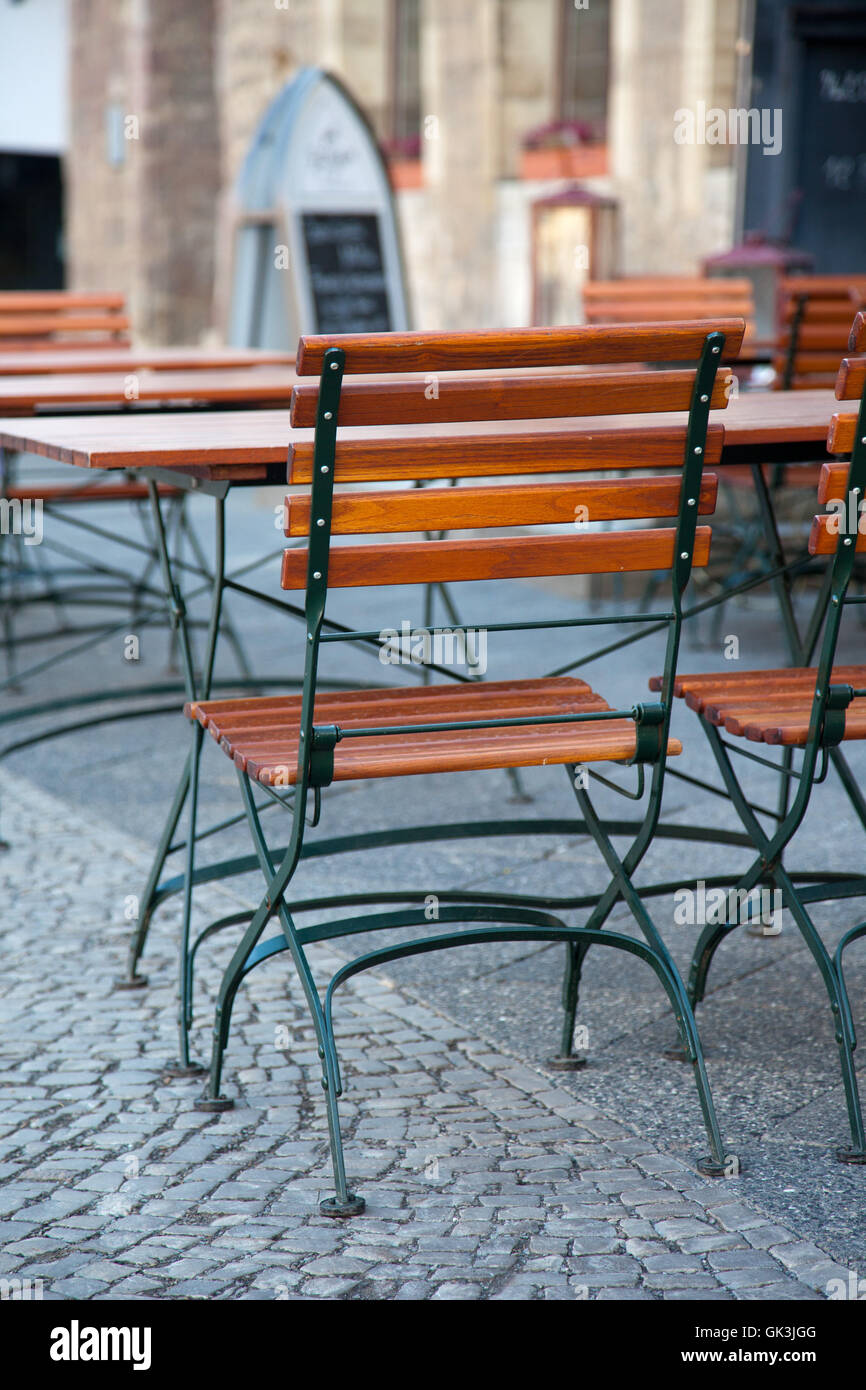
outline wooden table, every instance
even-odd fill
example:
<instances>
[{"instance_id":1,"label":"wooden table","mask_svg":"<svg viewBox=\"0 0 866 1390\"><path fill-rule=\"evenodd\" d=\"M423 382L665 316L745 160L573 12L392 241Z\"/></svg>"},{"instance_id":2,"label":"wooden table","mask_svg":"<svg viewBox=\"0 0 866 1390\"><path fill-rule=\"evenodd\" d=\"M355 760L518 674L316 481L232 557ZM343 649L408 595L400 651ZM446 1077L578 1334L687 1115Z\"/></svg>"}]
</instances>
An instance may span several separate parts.
<instances>
[{"instance_id":1,"label":"wooden table","mask_svg":"<svg viewBox=\"0 0 866 1390\"><path fill-rule=\"evenodd\" d=\"M291 429L288 409L265 409L248 412L215 411L181 414L92 415L35 417L25 422L0 418L0 448L31 453L86 469L150 469L180 471L202 479L236 483L285 483L287 449L291 442L311 438L312 431ZM724 412L711 412L711 422L725 424L723 463L772 462L774 457L822 459L832 414L855 413L836 400L831 389L784 393L778 392L744 393L732 400ZM489 434L490 424L470 422L459 424L342 429L340 439L386 437L417 433L418 437ZM663 414L581 417L580 428L587 433L617 433L625 428L664 428L684 423L684 415ZM542 432L569 429L576 421L533 420L533 429ZM504 432L521 429L521 422L505 421L495 429Z\"/></svg>"},{"instance_id":2,"label":"wooden table","mask_svg":"<svg viewBox=\"0 0 866 1390\"><path fill-rule=\"evenodd\" d=\"M106 372L127 372L136 370L167 371L204 370L214 368L235 368L277 364L291 366L295 359L294 351L221 347L212 348L190 347L144 348L113 346L109 345L59 350L45 350L36 355L32 352L0 350L0 378L14 375L59 374Z\"/></svg>"},{"instance_id":3,"label":"wooden table","mask_svg":"<svg viewBox=\"0 0 866 1390\"><path fill-rule=\"evenodd\" d=\"M109 407L127 410L142 405L199 405L228 404L256 406L265 403L288 403L296 377L292 365L269 364L234 368L202 368L184 371L137 369L124 373L113 372L65 374L58 373L11 376L0 380L0 415L32 415L45 410L66 407Z\"/></svg>"}]
</instances>

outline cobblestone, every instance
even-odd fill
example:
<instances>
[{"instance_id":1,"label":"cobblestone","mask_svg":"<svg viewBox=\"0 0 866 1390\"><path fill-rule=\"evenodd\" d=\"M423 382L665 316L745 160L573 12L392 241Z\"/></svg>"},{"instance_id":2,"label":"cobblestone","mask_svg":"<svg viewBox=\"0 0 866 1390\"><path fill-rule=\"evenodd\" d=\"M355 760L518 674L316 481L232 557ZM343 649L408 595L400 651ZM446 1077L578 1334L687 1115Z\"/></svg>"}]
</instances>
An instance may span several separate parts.
<instances>
[{"instance_id":1,"label":"cobblestone","mask_svg":"<svg viewBox=\"0 0 866 1390\"><path fill-rule=\"evenodd\" d=\"M148 852L106 826L85 826L58 801L3 773L0 787L14 830L12 849L0 856L0 892L10 904L0 1024L14 1045L0 1072L0 1213L3 1217L0 1270L44 1279L46 1298L387 1299L484 1300L819 1298L837 1266L814 1243L804 1242L748 1203L725 1200L725 1192L543 1076L377 976L350 981L340 995L337 1023L347 1087L343 1117L348 1170L368 1201L367 1213L354 1223L330 1223L318 1213L318 1200L332 1191L315 1041L296 985L279 966L251 976L238 995L225 1083L237 1109L214 1117L191 1109L200 1083L161 1081L163 1064L175 1051L174 947L178 923L176 902L157 913L148 954L148 990L113 993L112 980L122 973L127 935L122 904L138 889L148 868ZM218 969L204 948L197 985L195 1044L206 1048ZM236 890L217 885L200 893L201 924L247 905ZM20 885L35 880L36 864L45 893L38 915ZM276 1024L290 1032L287 1051L273 1047ZM321 948L315 963L333 968L340 958Z\"/></svg>"}]
</instances>

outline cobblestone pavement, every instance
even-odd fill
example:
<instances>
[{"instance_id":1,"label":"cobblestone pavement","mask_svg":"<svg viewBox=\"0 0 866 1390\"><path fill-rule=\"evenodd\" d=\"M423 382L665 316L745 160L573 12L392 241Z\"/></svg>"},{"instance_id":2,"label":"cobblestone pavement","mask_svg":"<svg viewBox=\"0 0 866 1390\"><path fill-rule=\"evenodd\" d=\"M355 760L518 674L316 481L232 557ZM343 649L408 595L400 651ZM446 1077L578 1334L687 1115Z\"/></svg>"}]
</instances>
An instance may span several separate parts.
<instances>
[{"instance_id":1,"label":"cobblestone pavement","mask_svg":"<svg viewBox=\"0 0 866 1390\"><path fill-rule=\"evenodd\" d=\"M369 1204L363 1218L341 1224L320 1217L316 1204L330 1189L325 1120L314 1041L285 960L251 978L238 998L227 1089L238 1096L237 1109L214 1117L192 1109L200 1081L162 1082L161 1069L174 1050L173 942L178 920L168 909L157 918L148 957L150 987L140 992L115 993L129 930L123 908L147 867L147 849L5 773L0 779L10 850L0 856L4 911L0 1112L0 1278L7 1293L16 1280L40 1280L44 1298L703 1299L818 1299L829 1281L849 1274L821 1250L738 1197L736 1179L712 1183L532 1069L378 974L358 977L342 993L336 1021L348 1087L342 1115L350 1176ZM216 886L200 897L208 918L230 911L237 897ZM213 960L202 972L203 993L211 998L218 971Z\"/></svg>"}]
</instances>

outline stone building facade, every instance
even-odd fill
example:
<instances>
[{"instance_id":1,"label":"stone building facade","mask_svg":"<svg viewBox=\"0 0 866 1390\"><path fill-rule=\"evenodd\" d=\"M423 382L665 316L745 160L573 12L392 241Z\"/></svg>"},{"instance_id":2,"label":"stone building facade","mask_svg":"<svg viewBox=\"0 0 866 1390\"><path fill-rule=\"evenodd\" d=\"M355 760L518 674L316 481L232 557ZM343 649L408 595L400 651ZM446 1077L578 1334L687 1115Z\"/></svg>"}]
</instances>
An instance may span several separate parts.
<instances>
[{"instance_id":1,"label":"stone building facade","mask_svg":"<svg viewBox=\"0 0 866 1390\"><path fill-rule=\"evenodd\" d=\"M737 91L738 46L746 0L369 0L78 0L70 0L72 44L70 80L71 136L66 162L67 280L74 288L115 287L127 292L139 334L149 341L195 341L222 332L229 258L226 231L231 191L248 143L269 100L302 64L317 64L341 76L386 142L414 118L419 138L394 155L405 177L395 179L414 320L417 327L495 326L530 322L532 310L532 202L573 182L613 198L618 206L615 262L620 272L690 272L704 255L727 248L738 232L736 151L730 147L674 144L673 111L700 98L728 107ZM579 126L572 113L591 114L582 167L543 168L545 147ZM535 140L535 167L530 169L527 148Z\"/></svg>"}]
</instances>

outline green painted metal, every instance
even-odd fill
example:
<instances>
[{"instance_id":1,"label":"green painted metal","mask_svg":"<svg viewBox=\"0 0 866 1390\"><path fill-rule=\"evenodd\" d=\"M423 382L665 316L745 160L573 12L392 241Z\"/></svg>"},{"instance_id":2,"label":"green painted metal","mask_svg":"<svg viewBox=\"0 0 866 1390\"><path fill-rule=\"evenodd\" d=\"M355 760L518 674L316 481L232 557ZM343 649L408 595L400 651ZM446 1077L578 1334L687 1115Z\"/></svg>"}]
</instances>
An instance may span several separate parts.
<instances>
[{"instance_id":1,"label":"green painted metal","mask_svg":"<svg viewBox=\"0 0 866 1390\"><path fill-rule=\"evenodd\" d=\"M327 1215L355 1214L362 1202L348 1187L337 1106L342 1087L333 1030L332 1005L335 989L359 970L406 956L484 941L533 940L563 942L574 957L596 943L624 950L648 962L667 992L685 1048L691 1060L711 1152L702 1169L718 1176L728 1168L687 990L631 878L658 828L671 714L671 698L683 617L682 599L691 571L710 398L724 341L723 334L709 334L697 368L682 476L669 610L656 616L668 632L662 699L603 714L601 718L632 718L636 728L635 762L641 780L648 773L647 808L637 822L601 822L586 790L574 787L583 815L575 824L592 835L612 876L605 895L584 895L568 901L592 908L589 923L575 928L550 913L551 900L495 894L438 894L438 920L456 929L375 949L344 965L328 983L323 1004L305 952L308 945L367 932L408 928L427 922L423 905L298 927L295 915L340 901L361 904L421 896L396 890L289 903L285 895L300 860L314 854L408 842L411 836L431 840L457 834L496 834L500 823L403 830L304 844L308 798L332 779L334 750L339 739L388 735L432 728L410 724L342 730L335 725L317 726L313 720L320 644L378 634L324 631L337 422L344 358L341 349L328 349L323 365L316 420L305 611L307 641L294 794L286 807L292 826L288 844L281 851L270 851L248 778L237 771L256 860L267 885L260 905L252 914L234 914L208 926L192 944L192 956L207 937L242 920L247 923L223 976L215 1016L210 1078L200 1107L207 1110L229 1104L219 1091L233 1003L242 979L258 965L288 950L303 988L318 1041L326 1100L336 1195L320 1208ZM626 902L643 934L643 941L601 929L614 903ZM432 727L454 730L565 722L560 716L535 719L453 720ZM520 822L509 824L508 833L563 832L563 822ZM570 1052L575 1019L569 1002L564 1039L564 1052ZM626 834L631 842L624 857L615 851L610 835ZM564 623L499 624L500 631L565 625ZM262 936L272 917L279 921L280 934L263 941ZM578 620L568 626L601 626L607 619ZM494 926L466 930L465 924L481 920ZM599 716L565 716L570 723ZM714 840L713 831L696 836Z\"/></svg>"},{"instance_id":2,"label":"green painted metal","mask_svg":"<svg viewBox=\"0 0 866 1390\"><path fill-rule=\"evenodd\" d=\"M831 566L808 734L793 796L782 803L774 830L766 832L749 803L734 768L733 755L768 763L721 737L717 728L701 719L728 794L758 855L731 891L748 890L762 883L778 889L815 961L828 995L838 1049L852 1144L838 1151L841 1162L866 1163L866 1136L853 1057L856 1041L850 1004L842 970L844 948L866 933L866 923L849 930L831 957L807 908L807 903L866 895L866 877L822 875L824 882L802 889L783 864L783 853L802 824L815 786L821 781L829 757L846 777L851 775L838 747L844 735L845 712L855 692L850 686L832 683L831 677L842 619L855 566L856 538L842 530ZM733 923L707 924L694 950L689 977L689 995L694 1006L703 998L710 967L717 947L738 925L735 913ZM864 389L846 487L846 515L858 515L857 503L866 490L866 393ZM789 757L774 767L786 787L791 787L792 770ZM821 623L813 621L811 631L817 635Z\"/></svg>"}]
</instances>

